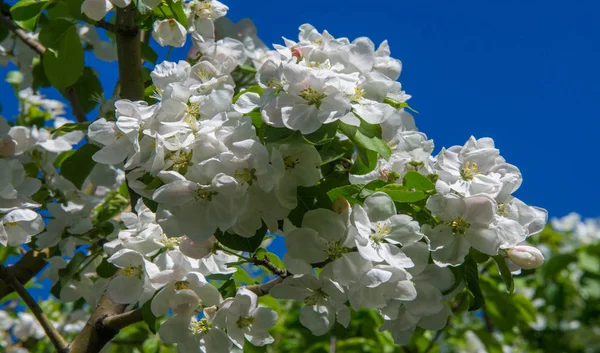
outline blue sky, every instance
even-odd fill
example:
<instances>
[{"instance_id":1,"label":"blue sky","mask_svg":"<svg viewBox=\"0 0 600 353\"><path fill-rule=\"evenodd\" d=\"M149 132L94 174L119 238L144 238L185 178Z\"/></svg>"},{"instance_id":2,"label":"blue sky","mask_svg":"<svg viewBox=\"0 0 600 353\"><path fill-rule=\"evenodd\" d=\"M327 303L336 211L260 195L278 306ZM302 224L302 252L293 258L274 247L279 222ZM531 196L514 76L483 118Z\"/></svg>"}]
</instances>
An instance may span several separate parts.
<instances>
[{"instance_id":1,"label":"blue sky","mask_svg":"<svg viewBox=\"0 0 600 353\"><path fill-rule=\"evenodd\" d=\"M414 96L409 103L421 113L416 116L418 128L436 141L436 152L441 147L464 143L470 135L493 138L507 161L518 166L524 175L524 183L516 195L528 203L549 209L550 216L562 216L574 210L587 217L600 217L596 179L600 169L595 161L596 134L600 132L598 118L600 107L600 27L597 21L600 4L594 1L563 2L530 0L526 1L507 0L502 2L482 1L331 1L305 0L300 2L224 0L230 8L229 17L235 21L248 16L255 22L259 35L267 45L281 42L281 35L295 40L299 25L307 22L338 37L368 36L377 44L386 38L390 42L393 56L403 61L404 70L400 78L405 90ZM89 55L88 63L99 69L105 88L111 90L116 80L116 63L104 64ZM10 86L2 81L0 88L4 115L9 118L17 112ZM187 50L179 49L171 53L171 60L182 58ZM60 96L53 90L44 90L45 95L56 98ZM0 68L0 76L4 77L8 69ZM161 60L166 56L166 50L160 50Z\"/></svg>"}]
</instances>

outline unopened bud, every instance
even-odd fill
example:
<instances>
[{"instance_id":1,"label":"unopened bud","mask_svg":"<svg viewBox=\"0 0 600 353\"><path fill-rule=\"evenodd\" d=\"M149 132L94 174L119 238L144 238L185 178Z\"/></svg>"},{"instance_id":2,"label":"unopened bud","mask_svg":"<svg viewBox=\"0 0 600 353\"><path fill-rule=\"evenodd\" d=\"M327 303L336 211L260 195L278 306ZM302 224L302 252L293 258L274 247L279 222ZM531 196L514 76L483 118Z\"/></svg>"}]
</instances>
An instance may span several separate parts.
<instances>
[{"instance_id":1,"label":"unopened bud","mask_svg":"<svg viewBox=\"0 0 600 353\"><path fill-rule=\"evenodd\" d=\"M333 200L332 207L333 211L339 214L341 214L349 210L350 210L351 206L349 202L342 196L337 196L334 201Z\"/></svg>"},{"instance_id":2,"label":"unopened bud","mask_svg":"<svg viewBox=\"0 0 600 353\"><path fill-rule=\"evenodd\" d=\"M516 265L524 269L532 269L540 267L543 264L544 258L543 254L536 248L531 246L525 245L519 245L507 250L507 255L510 260Z\"/></svg>"},{"instance_id":3,"label":"unopened bud","mask_svg":"<svg viewBox=\"0 0 600 353\"><path fill-rule=\"evenodd\" d=\"M292 55L293 56L299 59L303 56L301 51L299 51L301 50L297 48L293 48L291 49Z\"/></svg>"}]
</instances>

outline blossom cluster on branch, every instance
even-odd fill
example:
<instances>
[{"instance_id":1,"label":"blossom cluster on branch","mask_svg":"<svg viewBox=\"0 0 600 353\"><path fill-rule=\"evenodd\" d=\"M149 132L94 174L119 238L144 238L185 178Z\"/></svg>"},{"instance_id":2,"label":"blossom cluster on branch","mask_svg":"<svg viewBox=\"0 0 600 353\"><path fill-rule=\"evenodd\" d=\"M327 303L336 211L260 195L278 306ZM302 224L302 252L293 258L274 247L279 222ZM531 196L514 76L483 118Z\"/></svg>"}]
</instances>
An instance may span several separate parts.
<instances>
[{"instance_id":1,"label":"blossom cluster on branch","mask_svg":"<svg viewBox=\"0 0 600 353\"><path fill-rule=\"evenodd\" d=\"M83 300L92 308L106 296L112 303L143 312L147 323L162 317L158 335L166 343L176 343L180 352L230 352L232 347L263 346L274 342L269 330L277 323L278 313L259 303L260 295L303 302L299 321L316 336L328 333L336 323L348 327L352 310L376 309L397 344L407 344L415 329L442 330L452 314L451 303L466 294L470 310L480 309L485 299L479 285L480 262L494 261L509 292L513 290L513 275L542 265L543 253L525 241L544 229L548 212L511 196L522 184L520 169L504 160L491 138L470 138L463 144L443 149L435 156L433 141L417 129L408 96L398 81L403 64L392 56L387 40L376 46L369 38L338 38L304 23L296 40L286 39L270 51L246 22L232 23L224 17L229 8L217 1L139 1L85 0L80 8L89 24L72 25L58 18L54 29L43 27L38 39L50 47L52 30L67 28L64 41L73 30L78 45L85 44L103 60L114 60L114 47L97 36L93 24L124 36L138 32L103 20L114 6L134 13L161 46L182 47L190 34L197 54L177 62L165 61L153 67L143 100L98 98L104 105L94 122L66 123L46 99L22 104L21 120L12 125L0 119L0 245L16 247L25 244L37 249L51 248L50 265L42 275L53 282L52 293L63 302ZM251 265L273 275L266 284L239 279ZM265 250L270 239L282 235L287 250L282 260ZM49 80L67 92L79 83L47 73ZM35 95L26 89L20 99L30 102ZM84 70L80 76L93 81L94 74ZM61 56L51 47L41 54ZM14 88L22 89L23 79Z\"/></svg>"}]
</instances>

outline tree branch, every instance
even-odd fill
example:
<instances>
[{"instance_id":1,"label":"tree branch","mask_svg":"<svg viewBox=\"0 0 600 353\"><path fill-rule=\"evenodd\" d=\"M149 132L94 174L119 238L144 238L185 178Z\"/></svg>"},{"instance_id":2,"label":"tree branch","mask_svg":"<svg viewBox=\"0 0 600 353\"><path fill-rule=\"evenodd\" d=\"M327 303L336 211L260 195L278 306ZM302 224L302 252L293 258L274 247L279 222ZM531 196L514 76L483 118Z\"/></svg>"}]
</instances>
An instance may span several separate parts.
<instances>
[{"instance_id":1,"label":"tree branch","mask_svg":"<svg viewBox=\"0 0 600 353\"><path fill-rule=\"evenodd\" d=\"M143 100L144 93L140 36L140 31L136 24L136 5L132 2L129 6L122 8L117 8L115 30L117 46L120 90L120 98L134 100ZM80 334L78 334L72 344L70 353L97 353L117 334L119 330L129 324L136 322L140 313L124 313L126 305L113 303L104 292L100 299L98 305ZM134 207L139 196L130 189L130 196L132 207ZM115 276L120 275L121 270L115 272Z\"/></svg>"},{"instance_id":2,"label":"tree branch","mask_svg":"<svg viewBox=\"0 0 600 353\"><path fill-rule=\"evenodd\" d=\"M0 263L0 277L13 288L22 299L34 315L44 330L46 334L56 349L60 353L69 353L69 344L54 327L51 322L46 316L38 305L36 301L29 293L15 276L4 266Z\"/></svg>"},{"instance_id":3,"label":"tree branch","mask_svg":"<svg viewBox=\"0 0 600 353\"><path fill-rule=\"evenodd\" d=\"M82 123L87 121L87 118L79 102L78 96L77 93L73 87L68 87L65 92L66 96L70 103L72 108L72 111L78 122Z\"/></svg>"},{"instance_id":4,"label":"tree branch","mask_svg":"<svg viewBox=\"0 0 600 353\"><path fill-rule=\"evenodd\" d=\"M278 277L268 282L256 285L248 286L246 288L251 291L253 292L258 296L263 296L269 294L269 291L276 285L282 282L284 278L282 277Z\"/></svg>"},{"instance_id":5,"label":"tree branch","mask_svg":"<svg viewBox=\"0 0 600 353\"><path fill-rule=\"evenodd\" d=\"M6 271L18 281L22 284L25 284L41 271L47 264L46 260L49 256L49 249L45 249L40 251L32 250L29 251L25 254L13 265L8 267ZM13 287L0 279L0 300L14 291Z\"/></svg>"},{"instance_id":6,"label":"tree branch","mask_svg":"<svg viewBox=\"0 0 600 353\"><path fill-rule=\"evenodd\" d=\"M102 323L104 326L117 331L122 329L128 326L138 322L143 321L143 317L141 307L133 310L119 314L109 316L104 319Z\"/></svg>"},{"instance_id":7,"label":"tree branch","mask_svg":"<svg viewBox=\"0 0 600 353\"><path fill-rule=\"evenodd\" d=\"M251 258L253 264L259 266L263 266L274 274L280 277L284 278L288 276L289 276L289 274L287 270L283 269L281 269L273 264L268 258L265 254L265 256L263 259L259 259L255 257Z\"/></svg>"},{"instance_id":8,"label":"tree branch","mask_svg":"<svg viewBox=\"0 0 600 353\"><path fill-rule=\"evenodd\" d=\"M132 3L124 8L117 8L116 21L117 30L116 35L119 73L120 91L120 97L134 101L144 99L144 90L143 79L140 31L135 22L136 6Z\"/></svg>"},{"instance_id":9,"label":"tree branch","mask_svg":"<svg viewBox=\"0 0 600 353\"><path fill-rule=\"evenodd\" d=\"M10 19L1 14L0 15L0 24L7 29L14 33L16 36L33 50L40 55L43 55L46 49L42 44L32 37L25 31L18 26Z\"/></svg>"}]
</instances>

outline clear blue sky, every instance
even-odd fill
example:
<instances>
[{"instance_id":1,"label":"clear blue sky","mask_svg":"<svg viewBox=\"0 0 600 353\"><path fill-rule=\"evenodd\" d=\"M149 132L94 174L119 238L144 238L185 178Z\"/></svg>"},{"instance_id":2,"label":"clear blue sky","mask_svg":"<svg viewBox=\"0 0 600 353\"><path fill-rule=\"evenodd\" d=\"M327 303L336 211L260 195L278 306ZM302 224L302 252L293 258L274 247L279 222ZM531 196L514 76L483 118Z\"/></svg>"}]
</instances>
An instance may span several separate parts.
<instances>
[{"instance_id":1,"label":"clear blue sky","mask_svg":"<svg viewBox=\"0 0 600 353\"><path fill-rule=\"evenodd\" d=\"M596 183L600 169L596 159L600 127L600 25L598 21L600 3L591 0L567 2L534 0L476 1L421 1L383 0L361 1L335 0L305 0L300 2L223 0L230 8L229 17L235 21L248 16L256 23L259 35L266 44L281 43L281 35L296 40L298 26L307 22L338 37L368 36L377 44L385 39L389 40L393 56L403 61L404 70L400 79L406 91L413 95L411 105L421 112L416 117L418 127L436 142L436 152L441 147L464 143L470 135L493 137L506 160L520 167L525 180L517 195L527 203L547 208L551 216L562 216L574 210L589 218L600 216L599 192ZM116 79L116 63L108 65L89 57L91 66L98 67L106 89L111 91ZM5 116L11 118L16 112L10 86L2 82L0 89ZM174 50L171 59L182 58L187 50ZM59 97L54 90L45 90L48 97ZM0 76L4 77L7 70L0 67ZM163 49L161 60L167 55Z\"/></svg>"}]
</instances>

